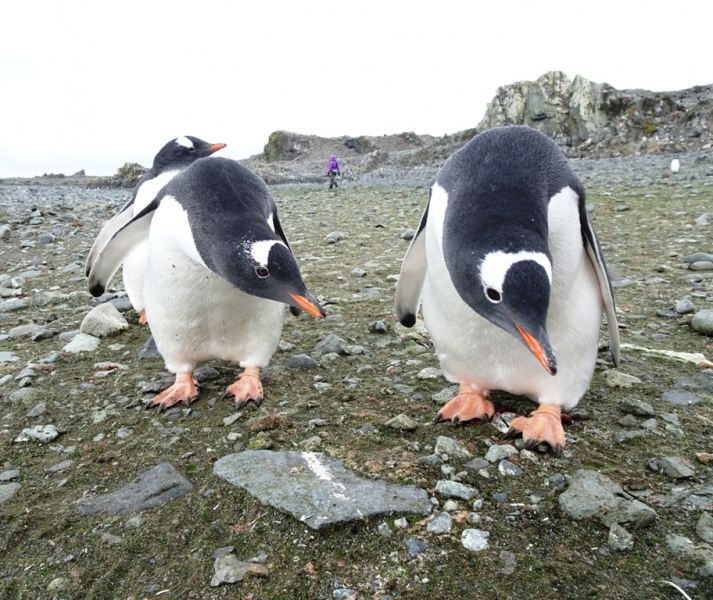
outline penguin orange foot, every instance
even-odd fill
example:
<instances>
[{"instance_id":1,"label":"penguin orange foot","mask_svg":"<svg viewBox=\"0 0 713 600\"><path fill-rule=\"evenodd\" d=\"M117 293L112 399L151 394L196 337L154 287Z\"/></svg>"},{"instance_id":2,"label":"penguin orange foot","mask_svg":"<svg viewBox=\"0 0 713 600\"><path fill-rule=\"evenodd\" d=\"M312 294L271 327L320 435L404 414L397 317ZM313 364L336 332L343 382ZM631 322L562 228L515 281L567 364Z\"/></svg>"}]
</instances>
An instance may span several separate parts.
<instances>
[{"instance_id":1,"label":"penguin orange foot","mask_svg":"<svg viewBox=\"0 0 713 600\"><path fill-rule=\"evenodd\" d=\"M466 421L477 419L490 422L495 413L495 408L492 402L487 399L486 395L474 388L465 384L461 384L458 395L444 406L438 413L435 419L436 422L450 420L455 424Z\"/></svg>"},{"instance_id":2,"label":"penguin orange foot","mask_svg":"<svg viewBox=\"0 0 713 600\"><path fill-rule=\"evenodd\" d=\"M147 318L145 309L143 309L140 314L140 316L138 322L140 325L144 325L148 324L148 320Z\"/></svg>"},{"instance_id":3,"label":"penguin orange foot","mask_svg":"<svg viewBox=\"0 0 713 600\"><path fill-rule=\"evenodd\" d=\"M539 443L544 442L550 445L556 456L560 455L565 445L565 435L561 420L561 409L559 405L541 404L538 409L532 412L529 417L517 417L511 423L505 437L513 437L521 432L524 440L526 449L530 449Z\"/></svg>"},{"instance_id":4,"label":"penguin orange foot","mask_svg":"<svg viewBox=\"0 0 713 600\"><path fill-rule=\"evenodd\" d=\"M262 401L263 397L263 390L260 378L260 368L256 367L248 367L238 376L238 380L235 383L228 387L223 397L234 396L237 408L241 408L252 399L258 406Z\"/></svg>"},{"instance_id":5,"label":"penguin orange foot","mask_svg":"<svg viewBox=\"0 0 713 600\"><path fill-rule=\"evenodd\" d=\"M146 403L145 408L149 409L158 406L160 412L180 402L184 402L188 407L198 397L198 383L193 377L192 372L180 372L176 374L176 380L174 384L152 400Z\"/></svg>"}]
</instances>

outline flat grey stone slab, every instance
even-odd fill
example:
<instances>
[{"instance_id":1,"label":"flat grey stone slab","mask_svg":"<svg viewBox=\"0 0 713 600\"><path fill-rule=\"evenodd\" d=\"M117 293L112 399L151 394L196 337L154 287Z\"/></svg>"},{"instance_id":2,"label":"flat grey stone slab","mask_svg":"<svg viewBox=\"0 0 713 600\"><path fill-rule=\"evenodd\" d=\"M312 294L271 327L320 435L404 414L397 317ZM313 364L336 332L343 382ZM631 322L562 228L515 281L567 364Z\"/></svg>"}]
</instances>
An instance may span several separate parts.
<instances>
[{"instance_id":1,"label":"flat grey stone slab","mask_svg":"<svg viewBox=\"0 0 713 600\"><path fill-rule=\"evenodd\" d=\"M214 473L232 484L244 489L262 502L291 515L314 529L320 529L335 524L364 519L376 515L390 515L401 513L428 515L431 510L431 504L426 491L416 487L391 484L379 480L363 479L344 468L343 463L320 453L305 452L257 450L228 455L218 460L214 466Z\"/></svg>"},{"instance_id":2,"label":"flat grey stone slab","mask_svg":"<svg viewBox=\"0 0 713 600\"><path fill-rule=\"evenodd\" d=\"M78 511L79 515L89 515L101 512L105 512L110 515L125 515L159 507L170 501L187 495L194 486L186 479L168 462L159 464L141 475L129 484L111 493L80 501Z\"/></svg>"},{"instance_id":3,"label":"flat grey stone slab","mask_svg":"<svg viewBox=\"0 0 713 600\"><path fill-rule=\"evenodd\" d=\"M20 488L20 484L17 483L1 484L0 487L0 504L1 504L13 497Z\"/></svg>"}]
</instances>

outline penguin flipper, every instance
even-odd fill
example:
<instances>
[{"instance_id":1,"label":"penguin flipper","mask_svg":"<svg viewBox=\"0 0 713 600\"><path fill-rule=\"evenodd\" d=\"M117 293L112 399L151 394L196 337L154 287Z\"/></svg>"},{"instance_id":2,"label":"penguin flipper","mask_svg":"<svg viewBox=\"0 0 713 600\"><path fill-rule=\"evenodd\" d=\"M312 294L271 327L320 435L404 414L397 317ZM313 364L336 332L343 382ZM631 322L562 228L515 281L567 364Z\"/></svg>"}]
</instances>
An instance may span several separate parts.
<instances>
[{"instance_id":1,"label":"penguin flipper","mask_svg":"<svg viewBox=\"0 0 713 600\"><path fill-rule=\"evenodd\" d=\"M400 323L407 327L411 327L415 324L420 304L423 285L428 267L425 236L425 229L428 213L428 204L421 219L418 230L409 247L402 263L399 279L396 285L395 300L396 312Z\"/></svg>"},{"instance_id":2,"label":"penguin flipper","mask_svg":"<svg viewBox=\"0 0 713 600\"><path fill-rule=\"evenodd\" d=\"M96 297L101 296L106 289L108 283L126 258L137 245L148 238L151 222L159 202L155 200L142 211L131 219L122 227L117 230L101 249L93 263L87 276L88 280L88 287L91 294Z\"/></svg>"},{"instance_id":3,"label":"penguin flipper","mask_svg":"<svg viewBox=\"0 0 713 600\"><path fill-rule=\"evenodd\" d=\"M116 232L126 225L133 217L133 203L129 202L124 208L105 224L95 240L86 260L85 267L85 276L88 277L94 263L102 250Z\"/></svg>"},{"instance_id":4,"label":"penguin flipper","mask_svg":"<svg viewBox=\"0 0 713 600\"><path fill-rule=\"evenodd\" d=\"M580 213L580 218L586 251L589 256L596 273L607 318L610 349L615 367L618 367L620 362L620 341L615 302L606 264L604 260L600 244L585 210L581 208Z\"/></svg>"}]
</instances>

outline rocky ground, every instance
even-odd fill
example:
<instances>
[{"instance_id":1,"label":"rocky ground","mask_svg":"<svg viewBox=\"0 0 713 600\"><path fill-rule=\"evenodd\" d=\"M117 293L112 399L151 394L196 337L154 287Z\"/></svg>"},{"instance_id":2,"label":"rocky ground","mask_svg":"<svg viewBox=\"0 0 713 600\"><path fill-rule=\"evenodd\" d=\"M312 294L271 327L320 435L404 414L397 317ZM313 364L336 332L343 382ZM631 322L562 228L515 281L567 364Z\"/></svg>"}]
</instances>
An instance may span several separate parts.
<instances>
[{"instance_id":1,"label":"rocky ground","mask_svg":"<svg viewBox=\"0 0 713 600\"><path fill-rule=\"evenodd\" d=\"M81 188L80 182L0 181L0 598L242 598L246 599L341 598L571 598L634 599L683 598L670 581L695 600L713 597L713 469L713 372L709 363L678 360L665 353L700 353L713 358L705 310L713 305L713 272L712 249L713 159L706 152L683 155L681 173L669 175L667 155L572 162L589 190L592 217L615 275L625 360L620 370L610 368L604 343L592 386L566 424L567 446L561 459L501 437L511 413L525 414L533 407L525 399L499 394L495 399L502 413L496 423L453 426L431 422L439 406L454 393L441 375L425 328L405 329L396 324L392 306L394 281L408 243L404 233L418 224L435 168L349 171L338 191L298 180L272 189L309 289L325 304L327 320L287 317L279 351L265 374L265 402L236 412L221 393L235 378L236 366L216 361L200 372L201 394L196 404L159 413L143 410L144 401L167 384L162 362L144 349L150 335L122 296L119 277L99 309L84 287L83 260L102 224L128 199L129 190Z\"/></svg>"}]
</instances>

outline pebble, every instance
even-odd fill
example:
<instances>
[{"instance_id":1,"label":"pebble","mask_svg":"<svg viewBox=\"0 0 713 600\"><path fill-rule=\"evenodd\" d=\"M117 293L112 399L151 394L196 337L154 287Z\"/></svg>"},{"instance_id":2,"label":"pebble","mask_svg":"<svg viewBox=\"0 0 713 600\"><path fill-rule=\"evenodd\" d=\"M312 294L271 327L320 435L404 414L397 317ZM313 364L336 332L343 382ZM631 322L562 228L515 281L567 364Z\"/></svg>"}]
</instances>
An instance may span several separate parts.
<instances>
[{"instance_id":1,"label":"pebble","mask_svg":"<svg viewBox=\"0 0 713 600\"><path fill-rule=\"evenodd\" d=\"M414 559L428 550L429 546L426 542L415 538L411 538L406 540L405 541L405 545L410 558Z\"/></svg>"},{"instance_id":2,"label":"pebble","mask_svg":"<svg viewBox=\"0 0 713 600\"><path fill-rule=\"evenodd\" d=\"M691 326L693 330L704 335L713 336L713 309L704 309L695 313L691 321Z\"/></svg>"},{"instance_id":3,"label":"pebble","mask_svg":"<svg viewBox=\"0 0 713 600\"><path fill-rule=\"evenodd\" d=\"M437 436L436 443L434 449L434 453L441 456L444 455L459 460L466 460L471 457L471 453L465 448L461 442L452 438L445 436Z\"/></svg>"},{"instance_id":4,"label":"pebble","mask_svg":"<svg viewBox=\"0 0 713 600\"><path fill-rule=\"evenodd\" d=\"M610 528L608 536L608 545L612 550L619 551L625 551L632 550L634 545L633 536L625 529L617 523L613 523Z\"/></svg>"},{"instance_id":5,"label":"pebble","mask_svg":"<svg viewBox=\"0 0 713 600\"><path fill-rule=\"evenodd\" d=\"M436 494L440 495L447 498L454 498L468 501L476 495L476 491L469 487L461 483L449 480L439 480L436 485L435 490Z\"/></svg>"},{"instance_id":6,"label":"pebble","mask_svg":"<svg viewBox=\"0 0 713 600\"><path fill-rule=\"evenodd\" d=\"M302 369L307 370L319 368L319 363L312 358L306 354L298 354L290 357L286 363L287 368Z\"/></svg>"},{"instance_id":7,"label":"pebble","mask_svg":"<svg viewBox=\"0 0 713 600\"><path fill-rule=\"evenodd\" d=\"M506 476L516 476L514 477L522 476L524 472L520 467L513 463L507 460L502 460L498 465L498 471L501 475Z\"/></svg>"},{"instance_id":8,"label":"pebble","mask_svg":"<svg viewBox=\"0 0 713 600\"><path fill-rule=\"evenodd\" d=\"M427 531L436 535L440 535L451 532L453 521L451 515L445 511L439 514L427 524L426 529Z\"/></svg>"},{"instance_id":9,"label":"pebble","mask_svg":"<svg viewBox=\"0 0 713 600\"><path fill-rule=\"evenodd\" d=\"M682 458L674 456L669 457L665 457L658 461L659 467L661 469L670 477L676 479L685 479L693 477L695 474L695 470L689 465Z\"/></svg>"},{"instance_id":10,"label":"pebble","mask_svg":"<svg viewBox=\"0 0 713 600\"><path fill-rule=\"evenodd\" d=\"M654 416L655 413L653 407L648 403L632 398L624 398L619 404L619 409L626 414L645 417Z\"/></svg>"},{"instance_id":11,"label":"pebble","mask_svg":"<svg viewBox=\"0 0 713 600\"><path fill-rule=\"evenodd\" d=\"M400 414L386 422L385 425L393 429L407 431L413 431L418 428L418 424L406 414Z\"/></svg>"},{"instance_id":12,"label":"pebble","mask_svg":"<svg viewBox=\"0 0 713 600\"><path fill-rule=\"evenodd\" d=\"M510 457L518 454L518 450L513 446L509 444L505 444L501 445L491 445L488 450L484 459L493 464L494 464Z\"/></svg>"},{"instance_id":13,"label":"pebble","mask_svg":"<svg viewBox=\"0 0 713 600\"><path fill-rule=\"evenodd\" d=\"M489 541L490 533L486 531L478 529L465 529L461 535L461 544L468 550L475 552L480 552L489 549Z\"/></svg>"}]
</instances>

